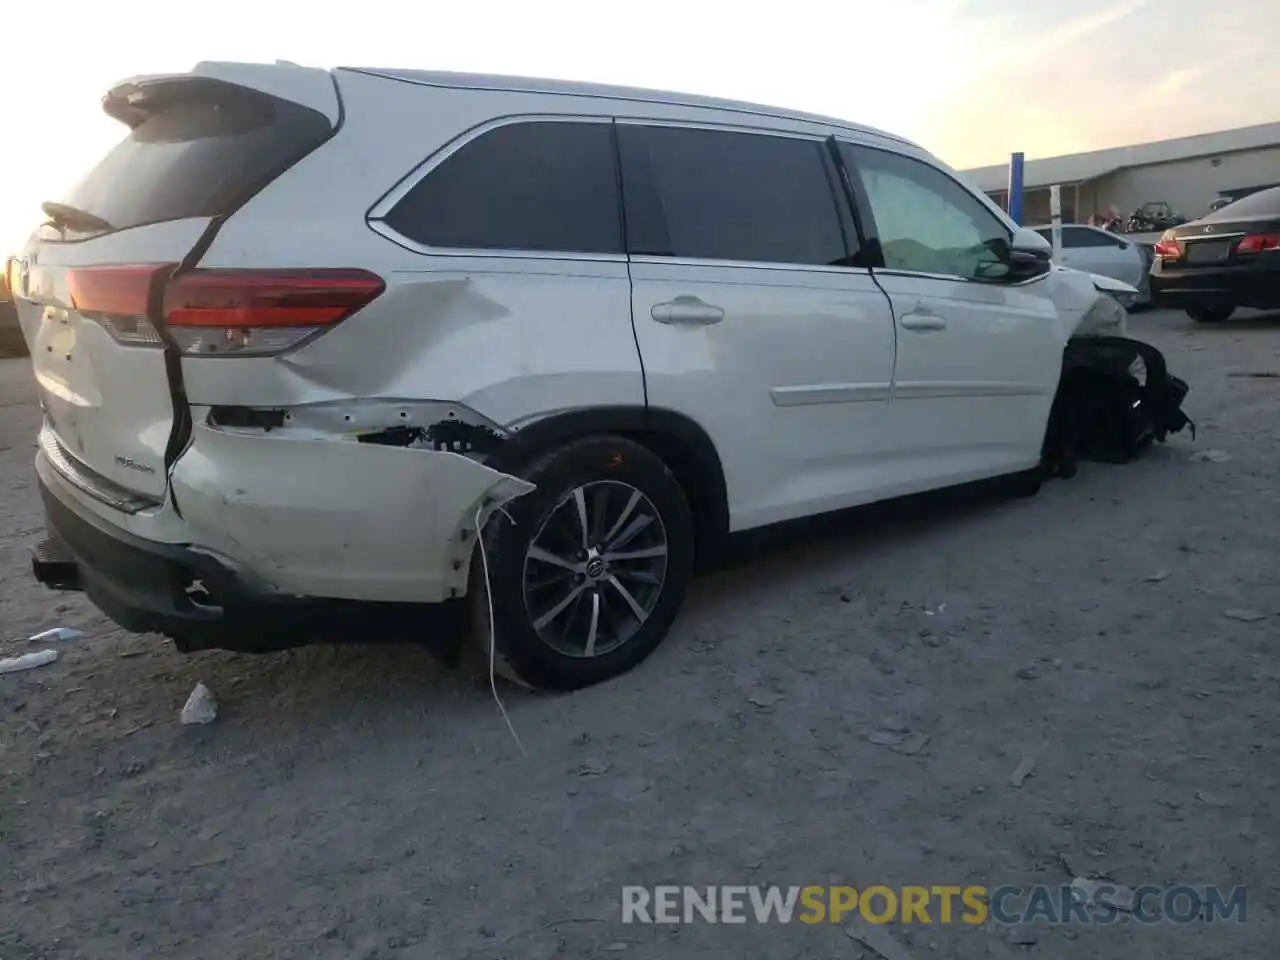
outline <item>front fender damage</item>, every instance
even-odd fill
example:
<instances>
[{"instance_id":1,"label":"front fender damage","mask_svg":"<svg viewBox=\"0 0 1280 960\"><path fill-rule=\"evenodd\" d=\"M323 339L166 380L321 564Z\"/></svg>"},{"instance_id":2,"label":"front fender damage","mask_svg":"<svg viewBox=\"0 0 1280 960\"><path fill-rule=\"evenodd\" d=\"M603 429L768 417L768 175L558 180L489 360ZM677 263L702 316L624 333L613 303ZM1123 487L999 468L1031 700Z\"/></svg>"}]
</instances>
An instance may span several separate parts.
<instances>
[{"instance_id":1,"label":"front fender damage","mask_svg":"<svg viewBox=\"0 0 1280 960\"><path fill-rule=\"evenodd\" d=\"M1163 354L1151 345L1128 337L1128 313L1116 295L1137 292L1131 287L1118 281L1058 266L1048 279L1064 337L1063 367L1045 435L1041 471L1048 476L1073 476L1079 459L1121 463L1133 459L1152 443L1160 443L1189 426L1194 440L1195 426L1180 407L1190 387L1168 371Z\"/></svg>"},{"instance_id":2,"label":"front fender damage","mask_svg":"<svg viewBox=\"0 0 1280 960\"><path fill-rule=\"evenodd\" d=\"M501 429L457 404L354 400L268 409L222 407L200 412L190 446L172 471L174 501L205 546L237 561L281 593L363 601L437 602L464 594L476 533L503 504L534 489L529 482L486 466L483 457L506 441Z\"/></svg>"}]
</instances>

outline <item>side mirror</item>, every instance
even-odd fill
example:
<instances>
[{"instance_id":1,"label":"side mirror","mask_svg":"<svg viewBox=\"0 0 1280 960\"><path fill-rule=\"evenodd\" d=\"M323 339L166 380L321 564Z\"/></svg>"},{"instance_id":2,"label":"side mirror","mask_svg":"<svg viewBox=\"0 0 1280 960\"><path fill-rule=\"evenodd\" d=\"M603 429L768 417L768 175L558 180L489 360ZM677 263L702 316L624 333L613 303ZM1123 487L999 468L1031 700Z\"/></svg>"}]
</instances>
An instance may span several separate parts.
<instances>
[{"instance_id":1,"label":"side mirror","mask_svg":"<svg viewBox=\"0 0 1280 960\"><path fill-rule=\"evenodd\" d=\"M1027 279L1047 273L1051 267L1052 251L1052 244L1036 231L1023 227L1016 230L1010 241L1009 258L1011 273L1019 278Z\"/></svg>"}]
</instances>

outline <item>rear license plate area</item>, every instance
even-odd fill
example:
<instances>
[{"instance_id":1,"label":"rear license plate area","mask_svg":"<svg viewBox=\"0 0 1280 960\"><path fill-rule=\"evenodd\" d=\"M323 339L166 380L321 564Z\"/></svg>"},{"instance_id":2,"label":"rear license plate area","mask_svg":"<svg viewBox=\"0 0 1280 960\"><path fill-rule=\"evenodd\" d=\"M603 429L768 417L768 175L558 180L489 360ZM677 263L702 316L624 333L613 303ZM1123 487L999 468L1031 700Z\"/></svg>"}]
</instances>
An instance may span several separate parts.
<instances>
[{"instance_id":1,"label":"rear license plate area","mask_svg":"<svg viewBox=\"0 0 1280 960\"><path fill-rule=\"evenodd\" d=\"M1212 241L1198 241L1187 243L1185 258L1187 263L1197 265L1218 263L1227 259L1231 248L1232 240L1214 240Z\"/></svg>"}]
</instances>

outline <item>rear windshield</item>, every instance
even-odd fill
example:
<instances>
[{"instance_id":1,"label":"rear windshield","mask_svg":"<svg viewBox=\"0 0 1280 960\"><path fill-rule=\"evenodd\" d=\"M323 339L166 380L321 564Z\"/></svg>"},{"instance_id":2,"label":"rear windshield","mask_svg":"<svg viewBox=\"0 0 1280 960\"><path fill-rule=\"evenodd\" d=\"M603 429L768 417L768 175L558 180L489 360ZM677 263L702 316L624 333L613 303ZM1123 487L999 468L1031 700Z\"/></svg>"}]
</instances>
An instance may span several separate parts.
<instances>
[{"instance_id":1,"label":"rear windshield","mask_svg":"<svg viewBox=\"0 0 1280 960\"><path fill-rule=\"evenodd\" d=\"M1205 220L1229 220L1244 217L1271 216L1280 216L1280 187L1263 190L1249 195L1225 206L1203 218Z\"/></svg>"},{"instance_id":2,"label":"rear windshield","mask_svg":"<svg viewBox=\"0 0 1280 960\"><path fill-rule=\"evenodd\" d=\"M215 99L208 96L193 102L180 102L152 114L126 136L61 202L96 216L117 229L170 220L228 213L327 139L333 128L325 115L301 105L263 95L236 92L231 88Z\"/></svg>"}]
</instances>

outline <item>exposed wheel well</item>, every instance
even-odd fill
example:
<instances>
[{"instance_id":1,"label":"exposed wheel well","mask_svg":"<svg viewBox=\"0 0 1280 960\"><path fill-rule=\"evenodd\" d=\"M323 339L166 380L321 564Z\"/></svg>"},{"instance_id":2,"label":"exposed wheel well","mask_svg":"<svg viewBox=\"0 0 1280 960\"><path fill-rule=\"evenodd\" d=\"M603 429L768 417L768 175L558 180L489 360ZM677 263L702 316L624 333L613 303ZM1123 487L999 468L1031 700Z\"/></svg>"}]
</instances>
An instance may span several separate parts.
<instances>
[{"instance_id":1,"label":"exposed wheel well","mask_svg":"<svg viewBox=\"0 0 1280 960\"><path fill-rule=\"evenodd\" d=\"M721 519L722 504L717 501L716 484L714 478L708 476L708 468L682 439L670 433L651 430L633 431L612 431L645 447L658 456L672 472L683 490L692 514L695 534L695 562L698 569L704 570L714 565L727 530L727 518ZM723 478L719 477L719 485L723 489Z\"/></svg>"},{"instance_id":2,"label":"exposed wheel well","mask_svg":"<svg viewBox=\"0 0 1280 960\"><path fill-rule=\"evenodd\" d=\"M707 570L717 564L728 530L728 501L722 464L712 441L703 429L691 419L675 412L641 407L609 407L577 410L544 418L518 430L503 447L485 461L495 469L516 474L536 457L549 450L581 437L597 434L619 435L644 446L661 458L675 476L686 496L694 521L697 570Z\"/></svg>"}]
</instances>

